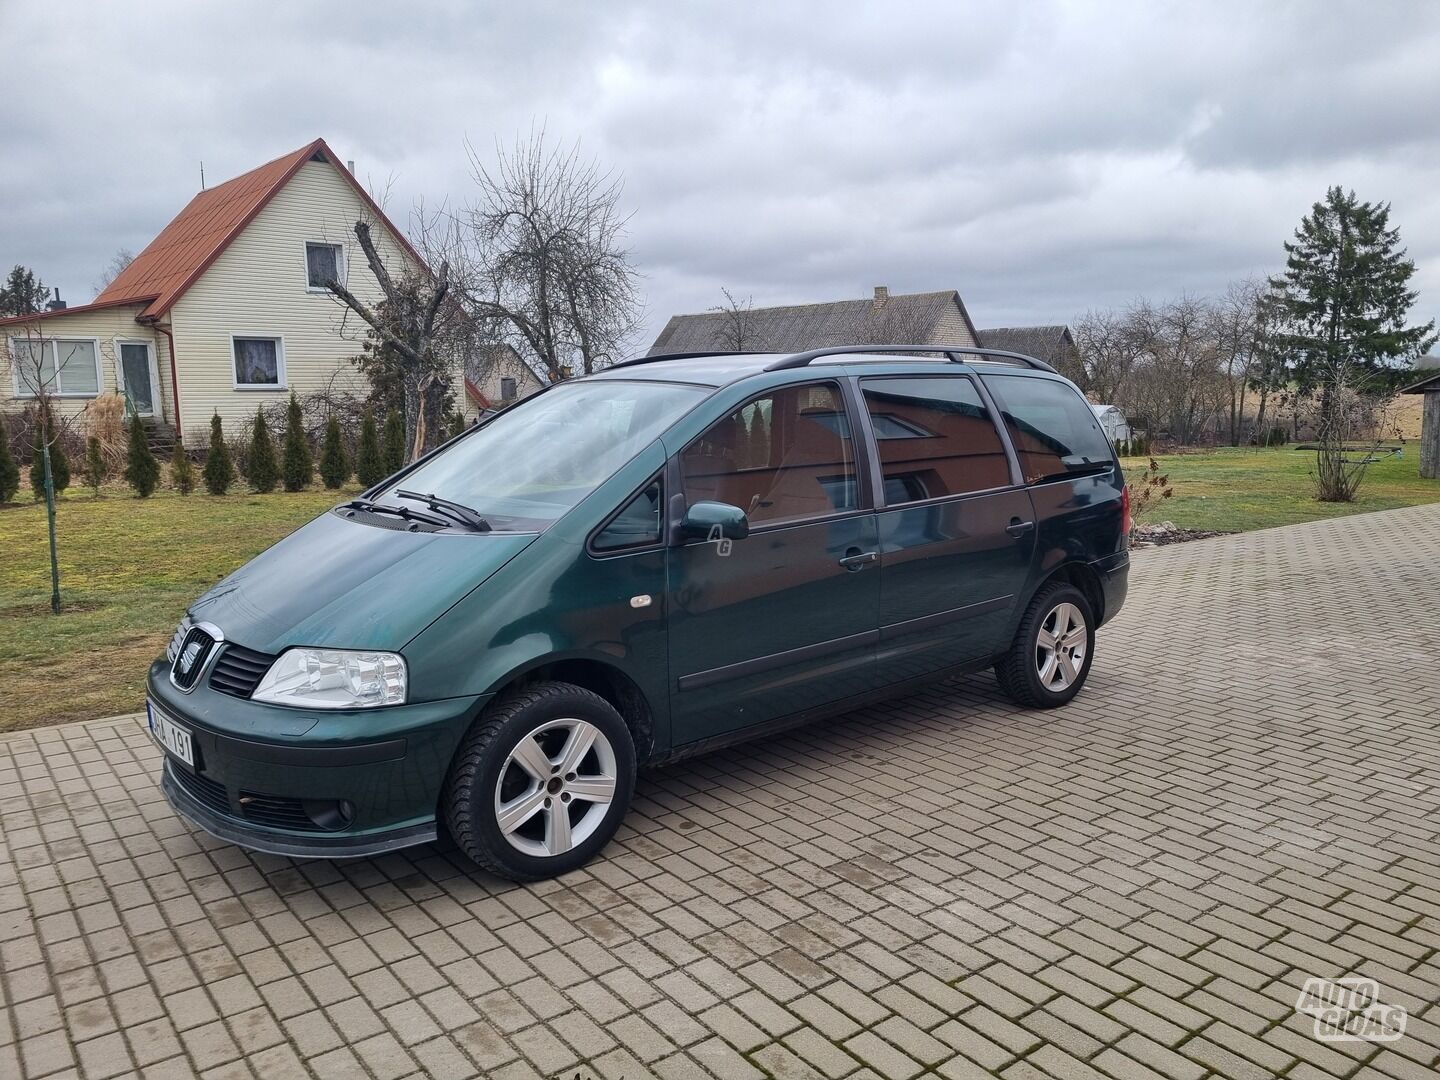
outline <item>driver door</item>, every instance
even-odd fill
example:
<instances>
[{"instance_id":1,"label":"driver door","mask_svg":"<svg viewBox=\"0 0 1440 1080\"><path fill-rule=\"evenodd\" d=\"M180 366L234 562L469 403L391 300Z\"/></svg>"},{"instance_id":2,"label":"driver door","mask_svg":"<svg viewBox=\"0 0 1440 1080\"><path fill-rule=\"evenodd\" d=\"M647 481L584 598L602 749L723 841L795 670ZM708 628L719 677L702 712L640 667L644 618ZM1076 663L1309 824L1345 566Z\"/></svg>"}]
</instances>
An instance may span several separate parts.
<instances>
[{"instance_id":1,"label":"driver door","mask_svg":"<svg viewBox=\"0 0 1440 1080\"><path fill-rule=\"evenodd\" d=\"M780 388L758 396L712 426L678 455L681 490L687 507L699 501L717 501L740 507L749 517L750 535L741 540L688 539L672 550L668 568L672 722L675 745L716 737L853 696L874 687L880 580L875 514L862 503L852 425L841 386L832 380Z\"/></svg>"}]
</instances>

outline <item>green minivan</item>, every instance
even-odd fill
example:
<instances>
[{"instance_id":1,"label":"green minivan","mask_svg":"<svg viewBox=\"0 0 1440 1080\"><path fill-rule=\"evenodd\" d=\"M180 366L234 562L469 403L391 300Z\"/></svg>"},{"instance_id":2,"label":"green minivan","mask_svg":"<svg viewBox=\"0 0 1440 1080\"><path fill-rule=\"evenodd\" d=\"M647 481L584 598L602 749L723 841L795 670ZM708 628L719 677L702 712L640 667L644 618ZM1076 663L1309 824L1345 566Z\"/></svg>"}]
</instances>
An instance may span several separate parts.
<instances>
[{"instance_id":1,"label":"green minivan","mask_svg":"<svg viewBox=\"0 0 1440 1080\"><path fill-rule=\"evenodd\" d=\"M1081 393L1042 362L1013 353L930 346L848 346L797 353L650 356L552 386L473 427L352 501L334 507L246 564L195 601L148 677L147 720L164 753L162 789L181 815L218 837L255 850L299 857L358 857L434 840L442 827L475 863L516 880L544 878L577 868L610 841L627 809L638 769L841 712L932 679L992 666L1007 694L1030 708L1063 705L1081 689L1093 659L1095 632L1124 603L1128 570L1129 499L1113 449Z\"/></svg>"}]
</instances>

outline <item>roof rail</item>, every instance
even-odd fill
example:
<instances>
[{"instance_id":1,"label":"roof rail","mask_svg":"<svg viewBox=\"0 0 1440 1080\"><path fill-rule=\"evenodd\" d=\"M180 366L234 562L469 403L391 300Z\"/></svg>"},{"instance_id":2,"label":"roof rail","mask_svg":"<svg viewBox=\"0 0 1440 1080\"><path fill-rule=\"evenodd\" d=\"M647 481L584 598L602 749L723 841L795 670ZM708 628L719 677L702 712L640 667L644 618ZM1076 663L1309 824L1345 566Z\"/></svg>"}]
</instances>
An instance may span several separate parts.
<instances>
[{"instance_id":1,"label":"roof rail","mask_svg":"<svg viewBox=\"0 0 1440 1080\"><path fill-rule=\"evenodd\" d=\"M634 358L609 365L604 370L613 370L618 368L644 364L659 361L718 356L754 355L745 350L702 350L676 352L648 355Z\"/></svg>"},{"instance_id":2,"label":"roof rail","mask_svg":"<svg viewBox=\"0 0 1440 1080\"><path fill-rule=\"evenodd\" d=\"M1020 353L986 348L939 345L854 345L850 346L833 346L796 353L776 361L766 367L766 371L785 370L807 366L813 361L827 356L855 354L924 353L944 353L952 363L962 363L961 355L1001 358L1037 370L1058 374L1052 366L1036 358Z\"/></svg>"}]
</instances>

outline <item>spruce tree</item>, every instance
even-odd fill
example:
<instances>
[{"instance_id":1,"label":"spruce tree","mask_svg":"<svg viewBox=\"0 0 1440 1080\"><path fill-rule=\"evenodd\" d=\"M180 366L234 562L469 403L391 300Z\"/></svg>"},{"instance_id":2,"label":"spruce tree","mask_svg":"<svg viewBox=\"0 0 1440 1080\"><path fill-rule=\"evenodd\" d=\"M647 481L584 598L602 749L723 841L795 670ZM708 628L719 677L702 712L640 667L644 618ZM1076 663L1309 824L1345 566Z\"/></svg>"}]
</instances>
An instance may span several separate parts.
<instances>
[{"instance_id":1,"label":"spruce tree","mask_svg":"<svg viewBox=\"0 0 1440 1080\"><path fill-rule=\"evenodd\" d=\"M195 475L193 465L181 442L177 439L175 443L171 464L171 483L181 495L188 495L193 492L195 485Z\"/></svg>"},{"instance_id":2,"label":"spruce tree","mask_svg":"<svg viewBox=\"0 0 1440 1080\"><path fill-rule=\"evenodd\" d=\"M10 449L8 432L5 427L3 416L0 416L0 504L12 502L17 494L20 483L19 467Z\"/></svg>"},{"instance_id":3,"label":"spruce tree","mask_svg":"<svg viewBox=\"0 0 1440 1080\"><path fill-rule=\"evenodd\" d=\"M37 428L36 451L33 458L31 472L31 485L36 501L43 501L45 497L43 455L38 448L44 440L50 442L51 473L54 491L57 496L69 486L71 477L68 459L57 436L57 427L48 401L40 404L35 413L35 421Z\"/></svg>"},{"instance_id":4,"label":"spruce tree","mask_svg":"<svg viewBox=\"0 0 1440 1080\"><path fill-rule=\"evenodd\" d=\"M337 418L332 415L327 422L320 464L320 473L325 487L332 490L340 488L349 476L349 465L341 436L340 426Z\"/></svg>"},{"instance_id":5,"label":"spruce tree","mask_svg":"<svg viewBox=\"0 0 1440 1080\"><path fill-rule=\"evenodd\" d=\"M386 476L383 457L381 453L379 436L373 410L367 406L363 415L356 464L357 478L362 487L367 489L375 485Z\"/></svg>"},{"instance_id":6,"label":"spruce tree","mask_svg":"<svg viewBox=\"0 0 1440 1080\"><path fill-rule=\"evenodd\" d=\"M1290 353L1290 374L1301 393L1319 392L1317 496L1321 501L1352 501L1366 467L1347 458L1345 444L1350 435L1342 394L1348 389L1370 394L1385 387L1387 371L1410 360L1436 341L1434 321L1407 328L1406 318L1419 293L1409 285L1417 267L1400 244L1399 230L1389 225L1389 204L1363 202L1335 185L1301 222L1293 242L1286 242L1287 266L1283 275L1271 279L1270 308L1277 317L1277 340Z\"/></svg>"},{"instance_id":7,"label":"spruce tree","mask_svg":"<svg viewBox=\"0 0 1440 1080\"><path fill-rule=\"evenodd\" d=\"M292 391L287 413L287 425L283 456L283 477L284 487L287 492L297 492L308 488L313 481L314 473L313 455L304 430L303 414L296 395Z\"/></svg>"},{"instance_id":8,"label":"spruce tree","mask_svg":"<svg viewBox=\"0 0 1440 1080\"><path fill-rule=\"evenodd\" d=\"M453 438L463 434L466 428L465 418L462 411L458 409L452 414L450 425L449 437Z\"/></svg>"},{"instance_id":9,"label":"spruce tree","mask_svg":"<svg viewBox=\"0 0 1440 1080\"><path fill-rule=\"evenodd\" d=\"M384 467L387 475L393 474L401 469L406 463L405 424L403 416L399 410L391 409L387 414L384 430Z\"/></svg>"},{"instance_id":10,"label":"spruce tree","mask_svg":"<svg viewBox=\"0 0 1440 1080\"><path fill-rule=\"evenodd\" d=\"M256 492L263 493L273 492L279 480L279 470L273 442L262 410L256 414L249 451L247 455L247 474L249 482Z\"/></svg>"},{"instance_id":11,"label":"spruce tree","mask_svg":"<svg viewBox=\"0 0 1440 1080\"><path fill-rule=\"evenodd\" d=\"M225 495L234 479L235 472L223 434L222 423L217 411L212 417L209 447L204 468L204 481L206 489L211 495Z\"/></svg>"},{"instance_id":12,"label":"spruce tree","mask_svg":"<svg viewBox=\"0 0 1440 1080\"><path fill-rule=\"evenodd\" d=\"M149 447L144 427L138 415L131 418L130 425L128 454L125 478L139 498L145 498L152 495L160 479L160 465Z\"/></svg>"},{"instance_id":13,"label":"spruce tree","mask_svg":"<svg viewBox=\"0 0 1440 1080\"><path fill-rule=\"evenodd\" d=\"M106 478L107 471L100 440L97 436L91 435L87 441L87 451L85 467L85 478L87 485L98 498L100 488Z\"/></svg>"}]
</instances>

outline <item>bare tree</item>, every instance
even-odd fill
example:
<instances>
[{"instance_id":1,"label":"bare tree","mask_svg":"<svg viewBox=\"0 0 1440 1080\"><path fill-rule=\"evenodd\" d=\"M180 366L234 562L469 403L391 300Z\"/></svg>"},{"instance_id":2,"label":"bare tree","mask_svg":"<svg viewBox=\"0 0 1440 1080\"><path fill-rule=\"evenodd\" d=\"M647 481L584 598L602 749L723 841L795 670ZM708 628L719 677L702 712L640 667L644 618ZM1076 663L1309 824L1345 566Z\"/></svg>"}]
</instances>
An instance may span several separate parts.
<instances>
[{"instance_id":1,"label":"bare tree","mask_svg":"<svg viewBox=\"0 0 1440 1080\"><path fill-rule=\"evenodd\" d=\"M1228 398L1228 441L1231 446L1240 446L1247 393L1252 387L1256 369L1260 361L1262 325L1261 310L1265 289L1261 282L1248 278L1229 285L1224 295L1210 306L1211 332L1215 345L1219 369L1224 381Z\"/></svg>"},{"instance_id":2,"label":"bare tree","mask_svg":"<svg viewBox=\"0 0 1440 1080\"><path fill-rule=\"evenodd\" d=\"M393 275L378 251L368 221L359 220L353 230L369 269L385 299L371 307L343 283L332 279L325 284L333 295L366 323L374 339L373 363L390 365L398 377L404 399L407 441L412 459L434 444L443 429L439 407L448 392L458 356L447 344L460 331L465 316L451 296L450 266L443 260L436 271L407 263Z\"/></svg>"},{"instance_id":3,"label":"bare tree","mask_svg":"<svg viewBox=\"0 0 1440 1080\"><path fill-rule=\"evenodd\" d=\"M722 324L718 335L720 348L732 352L754 352L765 351L753 315L753 296L747 296L742 304L726 287L721 288L725 303L708 310L722 316Z\"/></svg>"},{"instance_id":4,"label":"bare tree","mask_svg":"<svg viewBox=\"0 0 1440 1080\"><path fill-rule=\"evenodd\" d=\"M622 179L593 160L581 159L579 146L548 148L543 129L506 152L497 148L498 161L490 167L468 146L478 200L446 222L444 211L423 230L423 241L442 250L456 273L456 287L473 317L490 326L491 337L507 343L554 382L578 371L589 373L618 358L638 325L637 276L624 243L628 217L621 208Z\"/></svg>"},{"instance_id":5,"label":"bare tree","mask_svg":"<svg viewBox=\"0 0 1440 1080\"><path fill-rule=\"evenodd\" d=\"M93 284L94 291L97 295L105 290L134 260L135 256L133 252L126 248L120 248L102 270L98 278Z\"/></svg>"},{"instance_id":6,"label":"bare tree","mask_svg":"<svg viewBox=\"0 0 1440 1080\"><path fill-rule=\"evenodd\" d=\"M31 470L42 469L49 545L51 585L51 610L55 615L61 612L60 580L56 523L55 483L52 468L52 450L70 427L71 419L60 414L55 407L61 372L74 357L60 354L61 344L46 334L41 320L35 319L21 324L9 332L9 340L5 343L17 386L31 402L32 414L26 435L31 455ZM71 350L77 350L87 343L68 343Z\"/></svg>"},{"instance_id":7,"label":"bare tree","mask_svg":"<svg viewBox=\"0 0 1440 1080\"><path fill-rule=\"evenodd\" d=\"M1119 402L1133 368L1147 353L1149 344L1147 328L1149 323L1148 306L1144 301L1136 301L1128 311L1090 311L1075 322L1074 333L1082 372L1081 387L1101 402Z\"/></svg>"}]
</instances>

